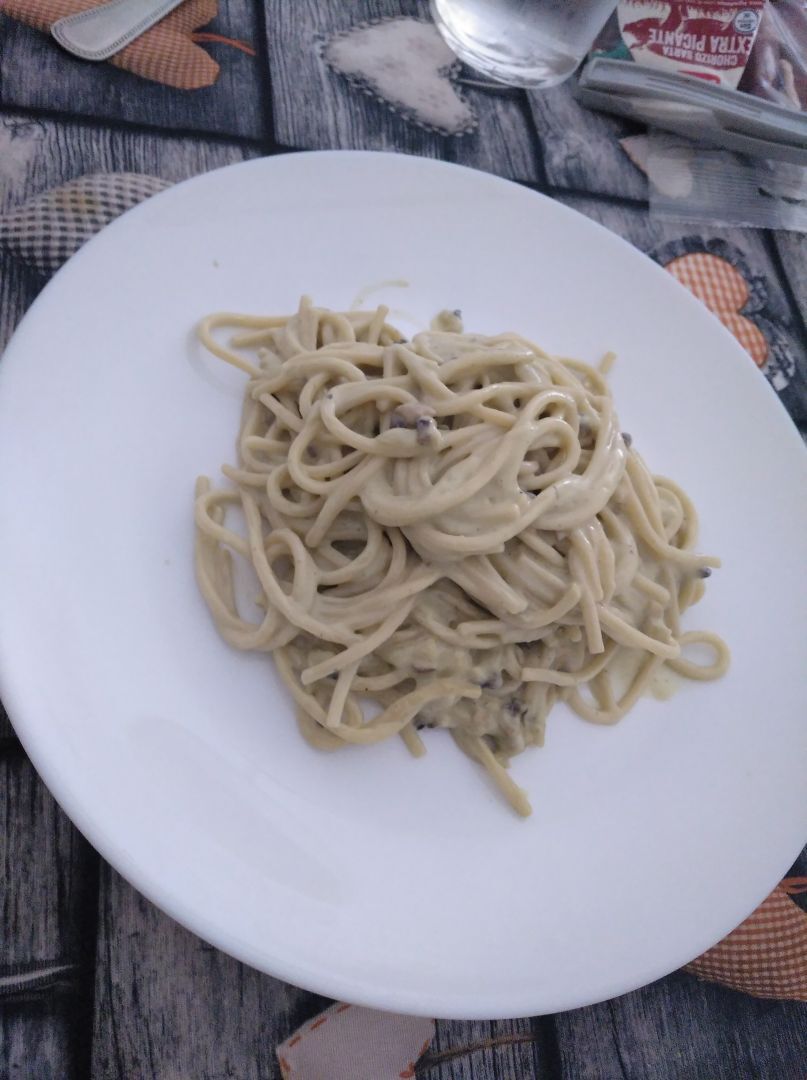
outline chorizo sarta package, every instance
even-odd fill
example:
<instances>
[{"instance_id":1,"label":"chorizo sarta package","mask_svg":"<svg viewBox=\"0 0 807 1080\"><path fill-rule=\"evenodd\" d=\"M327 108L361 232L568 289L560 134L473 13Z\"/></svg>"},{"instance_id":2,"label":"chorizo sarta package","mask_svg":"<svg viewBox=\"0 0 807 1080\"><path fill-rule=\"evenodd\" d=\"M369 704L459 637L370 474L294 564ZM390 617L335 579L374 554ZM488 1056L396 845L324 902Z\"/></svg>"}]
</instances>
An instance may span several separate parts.
<instances>
[{"instance_id":1,"label":"chorizo sarta package","mask_svg":"<svg viewBox=\"0 0 807 1080\"><path fill-rule=\"evenodd\" d=\"M749 60L765 6L765 0L720 0L694 4L686 0L622 0L617 9L618 24L622 38L634 61L644 66L704 80L712 84L736 88Z\"/></svg>"},{"instance_id":2,"label":"chorizo sarta package","mask_svg":"<svg viewBox=\"0 0 807 1080\"><path fill-rule=\"evenodd\" d=\"M578 82L577 94L583 105L618 113L708 143L755 156L807 166L807 0L627 0L620 0L617 11L601 34Z\"/></svg>"}]
</instances>

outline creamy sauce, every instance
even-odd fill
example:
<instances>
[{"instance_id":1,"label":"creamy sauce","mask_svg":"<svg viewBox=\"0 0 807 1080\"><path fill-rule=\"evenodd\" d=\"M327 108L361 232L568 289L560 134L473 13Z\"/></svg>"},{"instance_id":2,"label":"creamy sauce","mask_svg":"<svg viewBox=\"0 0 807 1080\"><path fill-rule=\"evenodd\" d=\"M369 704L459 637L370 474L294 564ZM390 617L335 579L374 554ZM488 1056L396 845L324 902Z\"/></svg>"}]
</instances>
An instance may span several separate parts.
<instances>
[{"instance_id":1,"label":"creamy sauce","mask_svg":"<svg viewBox=\"0 0 807 1080\"><path fill-rule=\"evenodd\" d=\"M694 553L696 518L687 496L672 482L653 476L620 428L602 372L549 356L515 334L465 334L456 312L443 312L408 344L385 320L386 311L333 313L304 302L291 320L214 315L200 331L210 350L249 373L237 467L225 469L236 488L213 491L205 479L197 486L197 577L223 636L236 647L271 652L296 701L301 732L319 748L372 743L399 733L414 754L423 753L422 728L447 727L463 750L483 765L518 813L529 813L529 803L502 767L511 755L543 742L547 714L562 699L586 720L610 725L626 713L643 693L666 697L680 676L715 679L728 667L728 650L715 634L682 632L681 613L703 595L703 578L719 560ZM262 590L259 622L241 617L231 581L231 553L251 563ZM242 331L235 341L254 349L257 363L214 339L213 330L226 320ZM243 510L246 536L227 528L224 514L233 502ZM375 717L362 712L368 697L381 708Z\"/></svg>"}]
</instances>

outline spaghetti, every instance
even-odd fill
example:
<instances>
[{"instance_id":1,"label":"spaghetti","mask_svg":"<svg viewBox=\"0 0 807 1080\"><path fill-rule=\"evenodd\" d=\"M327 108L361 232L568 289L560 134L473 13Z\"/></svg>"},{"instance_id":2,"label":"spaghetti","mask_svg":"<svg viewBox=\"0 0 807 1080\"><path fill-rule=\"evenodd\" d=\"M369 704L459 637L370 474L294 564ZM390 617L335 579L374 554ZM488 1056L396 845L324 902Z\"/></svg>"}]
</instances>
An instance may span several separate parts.
<instances>
[{"instance_id":1,"label":"spaghetti","mask_svg":"<svg viewBox=\"0 0 807 1080\"><path fill-rule=\"evenodd\" d=\"M681 631L681 613L703 595L704 579L720 560L693 552L698 520L690 500L673 481L652 476L617 421L603 370L550 356L516 333L487 337L463 332L456 318L406 341L386 320L387 311L338 313L315 307L304 297L295 316L210 315L200 326L200 339L210 351L249 375L238 443L238 466L222 468L232 486L216 489L203 477L196 487L196 570L199 586L223 637L235 648L271 652L294 700L304 738L324 750L401 736L414 756L423 754L422 728L447 727L461 748L485 768L518 814L530 814L529 801L506 770L509 759L529 745L542 745L548 712L561 699L585 720L610 725L626 713L664 665L687 678L716 679L728 666L728 649L716 634ZM234 581L234 559L245 559L261 584L259 619L240 614ZM705 666L683 655L687 645L707 646L710 656ZM225 520L229 507L240 507L246 528L239 533ZM236 332L226 345L215 334L222 326ZM367 698L381 707L368 717Z\"/></svg>"}]
</instances>

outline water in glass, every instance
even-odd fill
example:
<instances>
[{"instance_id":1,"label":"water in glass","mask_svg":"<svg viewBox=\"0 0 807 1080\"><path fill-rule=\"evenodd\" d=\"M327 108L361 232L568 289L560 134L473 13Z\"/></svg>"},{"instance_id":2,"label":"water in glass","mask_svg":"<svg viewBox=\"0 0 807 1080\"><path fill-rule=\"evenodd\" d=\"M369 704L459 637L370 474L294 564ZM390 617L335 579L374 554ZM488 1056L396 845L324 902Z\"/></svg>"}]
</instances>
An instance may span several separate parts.
<instances>
[{"instance_id":1,"label":"water in glass","mask_svg":"<svg viewBox=\"0 0 807 1080\"><path fill-rule=\"evenodd\" d=\"M529 87L546 87L558 84L571 75L585 55L616 4L615 0L431 0L432 13L438 28L448 44L465 63L493 79L513 85Z\"/></svg>"}]
</instances>

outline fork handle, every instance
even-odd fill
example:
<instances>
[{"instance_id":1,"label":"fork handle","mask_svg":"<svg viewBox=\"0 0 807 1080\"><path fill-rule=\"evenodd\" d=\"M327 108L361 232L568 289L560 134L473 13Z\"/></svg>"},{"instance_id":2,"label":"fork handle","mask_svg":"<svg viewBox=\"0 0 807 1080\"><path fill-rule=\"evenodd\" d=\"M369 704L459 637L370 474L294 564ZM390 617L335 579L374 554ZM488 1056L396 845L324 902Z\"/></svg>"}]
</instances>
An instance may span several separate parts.
<instances>
[{"instance_id":1,"label":"fork handle","mask_svg":"<svg viewBox=\"0 0 807 1080\"><path fill-rule=\"evenodd\" d=\"M111 0L109 2L58 20L51 28L51 34L64 49L83 59L97 61L106 60L121 50L178 6L185 0Z\"/></svg>"}]
</instances>

